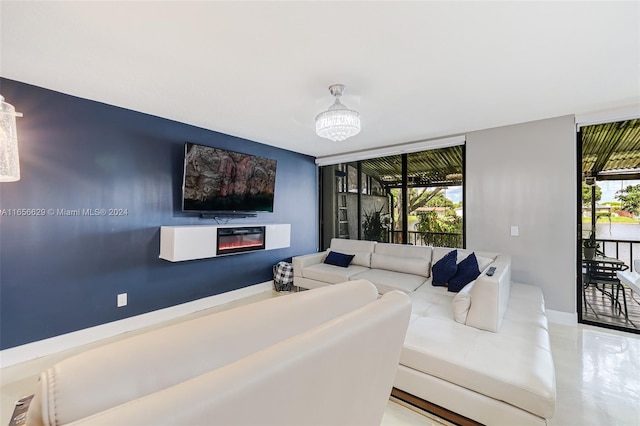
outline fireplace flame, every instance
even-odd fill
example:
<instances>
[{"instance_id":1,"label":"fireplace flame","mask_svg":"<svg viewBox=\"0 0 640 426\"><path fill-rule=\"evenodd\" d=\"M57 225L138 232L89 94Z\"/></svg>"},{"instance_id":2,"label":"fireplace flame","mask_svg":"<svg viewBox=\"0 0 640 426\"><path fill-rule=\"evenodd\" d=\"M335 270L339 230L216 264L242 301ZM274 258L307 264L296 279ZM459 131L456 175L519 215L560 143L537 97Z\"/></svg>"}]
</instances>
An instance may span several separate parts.
<instances>
[{"instance_id":1,"label":"fireplace flame","mask_svg":"<svg viewBox=\"0 0 640 426\"><path fill-rule=\"evenodd\" d=\"M229 242L221 242L219 246L219 250L226 250L238 248L255 247L261 247L263 244L259 241L233 241Z\"/></svg>"}]
</instances>

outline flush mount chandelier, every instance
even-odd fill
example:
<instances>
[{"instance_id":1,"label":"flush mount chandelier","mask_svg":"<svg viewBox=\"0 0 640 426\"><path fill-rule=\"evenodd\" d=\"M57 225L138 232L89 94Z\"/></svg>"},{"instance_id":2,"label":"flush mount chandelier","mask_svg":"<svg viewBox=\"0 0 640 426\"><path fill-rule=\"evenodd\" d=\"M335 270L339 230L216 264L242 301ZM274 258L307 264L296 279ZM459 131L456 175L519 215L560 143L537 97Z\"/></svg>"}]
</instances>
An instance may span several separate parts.
<instances>
[{"instance_id":1,"label":"flush mount chandelier","mask_svg":"<svg viewBox=\"0 0 640 426\"><path fill-rule=\"evenodd\" d=\"M318 136L329 139L333 141L342 141L359 133L361 128L360 123L360 114L356 111L349 109L339 101L344 92L345 86L341 84L334 84L329 87L330 93L336 98L334 104L327 110L317 115L315 119L316 125L316 132Z\"/></svg>"}]
</instances>

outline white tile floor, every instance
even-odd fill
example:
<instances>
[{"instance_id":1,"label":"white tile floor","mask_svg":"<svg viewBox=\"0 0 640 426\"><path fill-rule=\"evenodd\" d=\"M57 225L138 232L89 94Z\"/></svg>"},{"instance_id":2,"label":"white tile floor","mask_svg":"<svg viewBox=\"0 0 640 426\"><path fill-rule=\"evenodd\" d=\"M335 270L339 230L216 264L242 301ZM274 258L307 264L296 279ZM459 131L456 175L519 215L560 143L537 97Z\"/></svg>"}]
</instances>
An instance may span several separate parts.
<instances>
[{"instance_id":1,"label":"white tile floor","mask_svg":"<svg viewBox=\"0 0 640 426\"><path fill-rule=\"evenodd\" d=\"M557 394L557 402L556 415L551 419L550 426L571 425L640 425L640 335L587 326L570 327L552 324L550 326L552 348L556 370Z\"/></svg>"},{"instance_id":2,"label":"white tile floor","mask_svg":"<svg viewBox=\"0 0 640 426\"><path fill-rule=\"evenodd\" d=\"M598 425L640 425L640 335L620 332L587 326L572 327L550 324L552 348L556 367L557 395L557 407L555 416L550 421L550 426ZM39 373L59 360L79 351L120 338L116 337L102 342L1 369L0 374L0 426L8 425L15 400L25 395L32 393ZM398 403L390 401L383 417L382 425L441 425L437 421L422 415ZM208 314L224 309L278 295L274 292L267 292L258 295L190 315L186 319Z\"/></svg>"}]
</instances>

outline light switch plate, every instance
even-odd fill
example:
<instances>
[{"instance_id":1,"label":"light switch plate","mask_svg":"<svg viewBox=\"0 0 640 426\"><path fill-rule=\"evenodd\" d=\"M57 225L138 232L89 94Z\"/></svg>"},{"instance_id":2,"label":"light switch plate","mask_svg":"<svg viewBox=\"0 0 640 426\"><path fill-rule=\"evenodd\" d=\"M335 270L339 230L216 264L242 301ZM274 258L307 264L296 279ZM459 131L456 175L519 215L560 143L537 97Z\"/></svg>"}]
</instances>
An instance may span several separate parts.
<instances>
[{"instance_id":1,"label":"light switch plate","mask_svg":"<svg viewBox=\"0 0 640 426\"><path fill-rule=\"evenodd\" d=\"M517 226L513 226L512 224L510 234L515 237L519 236L519 227Z\"/></svg>"}]
</instances>

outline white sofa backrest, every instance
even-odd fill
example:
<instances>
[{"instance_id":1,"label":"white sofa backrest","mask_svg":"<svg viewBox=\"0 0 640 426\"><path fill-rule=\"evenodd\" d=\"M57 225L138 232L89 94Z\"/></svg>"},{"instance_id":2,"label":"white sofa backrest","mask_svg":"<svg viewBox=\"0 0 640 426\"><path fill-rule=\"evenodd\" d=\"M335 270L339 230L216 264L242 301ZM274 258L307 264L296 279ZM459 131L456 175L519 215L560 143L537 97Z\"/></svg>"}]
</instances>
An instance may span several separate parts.
<instances>
[{"instance_id":1,"label":"white sofa backrest","mask_svg":"<svg viewBox=\"0 0 640 426\"><path fill-rule=\"evenodd\" d=\"M410 301L407 295L396 290L385 294L378 300L276 345L252 354L229 365L157 393L85 419L77 424L87 425L148 424L200 425L302 425L306 424L329 425L380 425L396 373L411 311ZM292 322L305 315L301 310Z\"/></svg>"},{"instance_id":2,"label":"white sofa backrest","mask_svg":"<svg viewBox=\"0 0 640 426\"><path fill-rule=\"evenodd\" d=\"M372 253L371 268L377 269L381 269L418 275L428 278L430 277L431 266L432 248L425 246L418 246L382 243L376 243L373 255Z\"/></svg>"},{"instance_id":3,"label":"white sofa backrest","mask_svg":"<svg viewBox=\"0 0 640 426\"><path fill-rule=\"evenodd\" d=\"M367 267L371 267L371 258L376 242L371 241L357 240L343 239L333 238L331 242L330 250L346 254L355 255L351 263L352 264Z\"/></svg>"},{"instance_id":4,"label":"white sofa backrest","mask_svg":"<svg viewBox=\"0 0 640 426\"><path fill-rule=\"evenodd\" d=\"M155 330L84 352L57 363L42 374L28 413L28 425L52 425L69 423L178 384L223 366L369 304L377 299L378 293L374 285L363 279L262 301Z\"/></svg>"}]
</instances>

